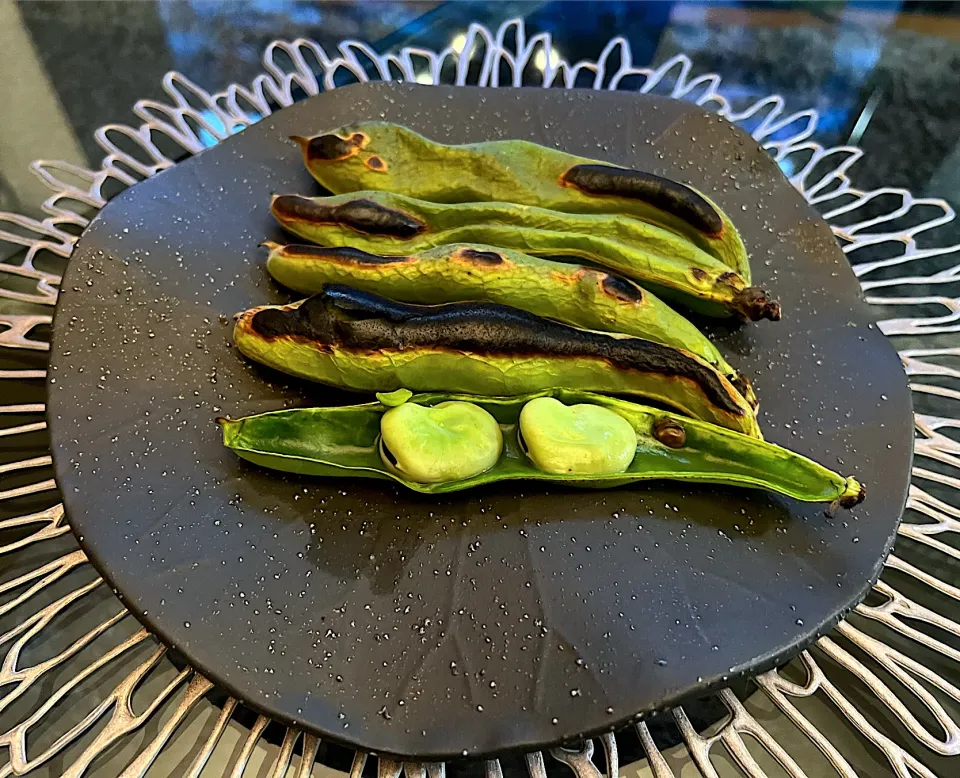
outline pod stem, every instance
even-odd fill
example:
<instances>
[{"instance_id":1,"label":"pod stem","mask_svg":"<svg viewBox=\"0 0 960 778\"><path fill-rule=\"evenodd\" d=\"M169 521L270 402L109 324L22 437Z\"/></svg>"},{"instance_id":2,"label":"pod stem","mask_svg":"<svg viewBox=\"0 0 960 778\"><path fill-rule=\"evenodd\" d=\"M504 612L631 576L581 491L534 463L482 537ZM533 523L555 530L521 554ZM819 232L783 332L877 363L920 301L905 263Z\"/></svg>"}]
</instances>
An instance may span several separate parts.
<instances>
[{"instance_id":1,"label":"pod stem","mask_svg":"<svg viewBox=\"0 0 960 778\"><path fill-rule=\"evenodd\" d=\"M839 497L829 504L824 513L829 518L833 518L840 507L847 508L851 508L860 503L865 498L865 487L852 477L845 478L844 490Z\"/></svg>"},{"instance_id":2,"label":"pod stem","mask_svg":"<svg viewBox=\"0 0 960 778\"><path fill-rule=\"evenodd\" d=\"M846 479L845 489L838 499L840 506L846 508L851 508L863 501L866 491L864 486L851 476Z\"/></svg>"},{"instance_id":3,"label":"pod stem","mask_svg":"<svg viewBox=\"0 0 960 778\"><path fill-rule=\"evenodd\" d=\"M778 301L771 299L769 293L759 287L752 286L745 288L738 292L732 301L731 306L740 316L749 321L758 321L762 319L777 321L781 319L781 307Z\"/></svg>"}]
</instances>

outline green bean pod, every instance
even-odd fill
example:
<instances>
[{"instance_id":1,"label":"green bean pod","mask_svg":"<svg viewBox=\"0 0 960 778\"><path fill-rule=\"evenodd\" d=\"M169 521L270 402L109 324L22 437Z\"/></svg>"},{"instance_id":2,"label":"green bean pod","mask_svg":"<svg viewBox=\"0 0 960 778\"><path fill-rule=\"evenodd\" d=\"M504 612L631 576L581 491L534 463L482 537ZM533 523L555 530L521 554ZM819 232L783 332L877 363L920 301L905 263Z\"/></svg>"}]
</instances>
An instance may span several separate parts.
<instances>
[{"instance_id":1,"label":"green bean pod","mask_svg":"<svg viewBox=\"0 0 960 778\"><path fill-rule=\"evenodd\" d=\"M424 251L450 243L483 243L542 257L569 257L579 261L586 260L630 277L656 293L709 316L734 316L750 320L780 318L780 305L761 289L747 286L743 278L687 240L661 228L610 214L566 214L535 207L498 202L449 205L427 202L382 192L366 192L315 199L288 194L273 198L271 211L282 227L307 240L326 246L348 246L381 255L402 255Z\"/></svg>"},{"instance_id":2,"label":"green bean pod","mask_svg":"<svg viewBox=\"0 0 960 778\"><path fill-rule=\"evenodd\" d=\"M604 488L642 481L666 479L692 483L711 483L770 490L798 500L852 507L864 498L864 488L853 478L845 478L799 454L707 423L626 401L580 391L559 389L517 397L490 397L433 393L412 396L405 390L378 396L380 401L353 406L281 410L235 420L221 419L224 444L244 459L264 467L302 475L344 477L352 476L394 480L415 491L432 494L451 492L493 482L522 479ZM453 401L473 403L494 417L502 428L503 450L497 462L486 471L460 480L435 483L417 483L384 466L379 450L381 417L393 407L407 401L428 407ZM631 424L636 433L636 454L624 472L593 475L543 472L526 456L517 434L521 411L529 401L542 397L553 397L565 405L592 404L612 410Z\"/></svg>"},{"instance_id":3,"label":"green bean pod","mask_svg":"<svg viewBox=\"0 0 960 778\"><path fill-rule=\"evenodd\" d=\"M447 145L433 141L399 125L380 122L360 122L309 138L292 136L300 146L307 168L318 182L335 194L367 190L395 192L424 200L446 203L485 201L513 202L571 213L619 213L666 228L698 246L749 282L750 268L746 250L732 221L715 203L692 187L654 174L611 165L521 140L494 141L464 145Z\"/></svg>"},{"instance_id":4,"label":"green bean pod","mask_svg":"<svg viewBox=\"0 0 960 778\"><path fill-rule=\"evenodd\" d=\"M584 330L546 319L522 310L494 303L454 303L432 306L404 304L344 286L328 285L319 294L292 305L259 307L239 315L233 340L245 356L292 375L358 391L390 391L404 387L419 391L447 391L506 396L563 387L641 396L685 413L755 437L761 436L753 409L726 378L706 362L687 352L643 339Z\"/></svg>"},{"instance_id":5,"label":"green bean pod","mask_svg":"<svg viewBox=\"0 0 960 778\"><path fill-rule=\"evenodd\" d=\"M542 316L585 329L631 335L689 351L714 366L751 402L756 402L749 382L734 371L710 340L680 314L630 280L597 269L534 258L521 253L480 244L453 244L406 256L381 256L347 248L325 248L308 245L282 245L266 242L270 251L266 268L278 282L298 292L312 295L328 284L343 284L403 302L433 304L466 301L487 301L509 305Z\"/></svg>"}]
</instances>

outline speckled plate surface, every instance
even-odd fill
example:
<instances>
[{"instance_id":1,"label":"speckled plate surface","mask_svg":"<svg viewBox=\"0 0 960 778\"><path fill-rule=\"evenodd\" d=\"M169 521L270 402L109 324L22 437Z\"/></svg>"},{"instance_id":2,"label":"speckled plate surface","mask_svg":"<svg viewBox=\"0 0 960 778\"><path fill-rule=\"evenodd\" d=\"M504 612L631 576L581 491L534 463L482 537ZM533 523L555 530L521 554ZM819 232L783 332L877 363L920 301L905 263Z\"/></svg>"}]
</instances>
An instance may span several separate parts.
<instances>
[{"instance_id":1,"label":"speckled plate surface","mask_svg":"<svg viewBox=\"0 0 960 778\"><path fill-rule=\"evenodd\" d=\"M907 490L913 438L910 398L897 355L877 329L830 231L748 135L688 104L648 96L587 91L454 89L377 83L339 89L295 105L117 196L82 236L65 279L55 322L48 407L56 470L72 525L89 557L142 621L216 683L268 715L372 751L434 759L543 747L609 728L737 676L768 669L827 630L868 591L893 540ZM677 178L701 187L733 215L752 254L756 282L773 290L783 303L784 319L716 332L721 349L757 385L766 436L868 483L868 497L860 507L828 520L821 509L758 491L659 484L602 493L515 485L432 499L404 493L386 482L292 478L244 464L222 447L214 417L357 399L247 364L231 346L231 315L250 306L291 299L266 276L260 240L282 238L267 211L271 193L318 191L288 137L369 119L390 119L447 142L523 138Z\"/></svg>"}]
</instances>

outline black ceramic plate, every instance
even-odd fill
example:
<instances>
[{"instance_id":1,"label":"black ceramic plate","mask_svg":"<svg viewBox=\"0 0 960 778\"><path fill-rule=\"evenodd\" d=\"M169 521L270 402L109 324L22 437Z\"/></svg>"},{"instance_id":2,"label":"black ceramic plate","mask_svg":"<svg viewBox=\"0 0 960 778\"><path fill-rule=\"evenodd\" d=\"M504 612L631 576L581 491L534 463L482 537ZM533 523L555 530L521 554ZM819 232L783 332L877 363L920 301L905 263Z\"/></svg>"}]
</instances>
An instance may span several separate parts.
<instances>
[{"instance_id":1,"label":"black ceramic plate","mask_svg":"<svg viewBox=\"0 0 960 778\"><path fill-rule=\"evenodd\" d=\"M455 89L374 84L335 90L294 106L126 191L109 204L81 238L67 274L55 324L49 408L57 474L73 528L91 559L140 619L212 680L268 715L370 750L433 759L545 746L609 728L737 676L770 668L823 632L867 593L890 546L906 495L912 448L911 404L898 357L877 329L830 231L747 134L687 104L639 95L584 91ZM378 482L287 477L246 465L222 446L215 416L248 414L294 405L343 402L345 396L320 386L301 384L246 363L231 346L231 315L246 307L290 299L265 274L260 240L281 238L267 211L271 193L318 191L288 138L371 118L392 120L451 143L518 137L689 181L709 193L737 220L753 259L757 281L781 297L784 318L719 333L723 351L757 384L766 436L868 483L864 505L829 520L820 505L806 505L758 491L659 484L599 493L523 484L428 500Z\"/></svg>"}]
</instances>

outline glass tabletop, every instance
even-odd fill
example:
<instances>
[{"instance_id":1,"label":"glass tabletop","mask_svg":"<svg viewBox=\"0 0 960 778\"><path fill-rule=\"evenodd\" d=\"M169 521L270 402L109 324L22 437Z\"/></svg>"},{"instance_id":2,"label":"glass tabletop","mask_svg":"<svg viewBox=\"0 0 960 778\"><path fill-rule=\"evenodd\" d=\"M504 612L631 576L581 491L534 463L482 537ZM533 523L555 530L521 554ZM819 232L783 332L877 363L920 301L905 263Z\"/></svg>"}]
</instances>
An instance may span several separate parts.
<instances>
[{"instance_id":1,"label":"glass tabletop","mask_svg":"<svg viewBox=\"0 0 960 778\"><path fill-rule=\"evenodd\" d=\"M721 73L727 99L749 101L775 92L785 98L788 110L815 108L821 113L816 138L822 145L851 144L862 147L871 161L856 172L860 187L897 186L960 203L960 2L588 2L295 2L262 0L222 3L193 0L162 0L158 2L73 2L69 0L0 5L0 70L5 73L4 121L0 127L0 208L30 212L43 194L25 168L30 159L56 157L91 165L104 156L94 139L94 129L109 121L127 121L135 100L160 96L162 74L175 68L205 88L215 91L232 82L247 82L259 72L261 51L274 38L310 37L331 50L345 37L366 41L381 53L413 43L435 50L453 44L474 20L494 28L509 17L524 17L529 34L549 31L557 54L572 62L595 55L614 34L629 40L637 63L660 63L681 50L690 56L697 71Z\"/></svg>"}]
</instances>

